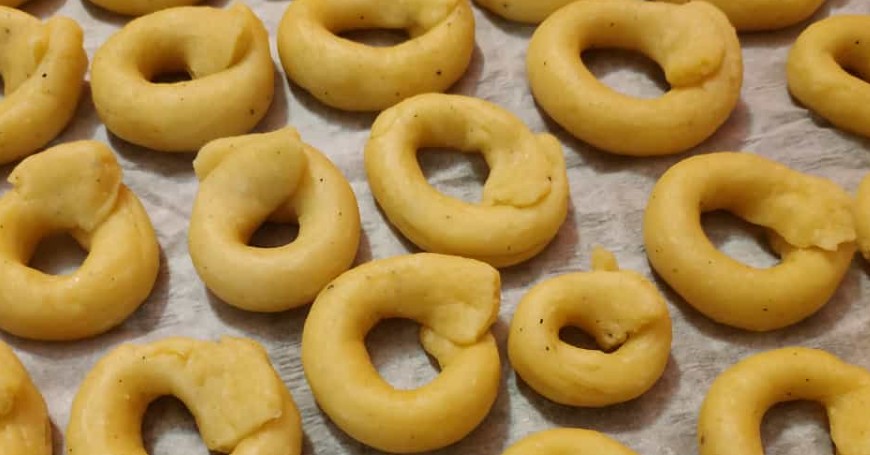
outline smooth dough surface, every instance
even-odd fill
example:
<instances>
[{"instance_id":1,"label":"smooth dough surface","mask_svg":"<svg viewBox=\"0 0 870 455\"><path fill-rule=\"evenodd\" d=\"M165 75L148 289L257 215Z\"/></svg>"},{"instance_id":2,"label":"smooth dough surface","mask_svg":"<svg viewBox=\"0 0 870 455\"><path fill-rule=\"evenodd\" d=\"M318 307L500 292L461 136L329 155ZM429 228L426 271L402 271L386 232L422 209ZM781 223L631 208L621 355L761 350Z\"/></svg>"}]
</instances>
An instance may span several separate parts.
<instances>
[{"instance_id":1,"label":"smooth dough surface","mask_svg":"<svg viewBox=\"0 0 870 455\"><path fill-rule=\"evenodd\" d=\"M52 429L43 397L32 382L28 373L15 354L6 343L0 341L0 452L4 455L52 455Z\"/></svg>"},{"instance_id":2,"label":"smooth dough surface","mask_svg":"<svg viewBox=\"0 0 870 455\"><path fill-rule=\"evenodd\" d=\"M746 32L775 30L791 26L808 19L821 7L825 0L703 0L712 4L723 11L737 30ZM674 3L685 3L691 0L662 0Z\"/></svg>"},{"instance_id":3,"label":"smooth dough surface","mask_svg":"<svg viewBox=\"0 0 870 455\"><path fill-rule=\"evenodd\" d=\"M118 14L133 16L138 16L152 13L161 10L175 7L190 6L201 2L203 0L86 0L103 8Z\"/></svg>"},{"instance_id":4,"label":"smooth dough surface","mask_svg":"<svg viewBox=\"0 0 870 455\"><path fill-rule=\"evenodd\" d=\"M542 22L547 17L555 11L577 0L473 0L478 4L486 8L493 13L507 19L524 23L535 24Z\"/></svg>"},{"instance_id":5,"label":"smooth dough surface","mask_svg":"<svg viewBox=\"0 0 870 455\"><path fill-rule=\"evenodd\" d=\"M634 451L615 440L599 432L583 429L557 428L536 433L526 437L508 448L502 455L575 455L580 454L587 455L638 455Z\"/></svg>"}]
</instances>

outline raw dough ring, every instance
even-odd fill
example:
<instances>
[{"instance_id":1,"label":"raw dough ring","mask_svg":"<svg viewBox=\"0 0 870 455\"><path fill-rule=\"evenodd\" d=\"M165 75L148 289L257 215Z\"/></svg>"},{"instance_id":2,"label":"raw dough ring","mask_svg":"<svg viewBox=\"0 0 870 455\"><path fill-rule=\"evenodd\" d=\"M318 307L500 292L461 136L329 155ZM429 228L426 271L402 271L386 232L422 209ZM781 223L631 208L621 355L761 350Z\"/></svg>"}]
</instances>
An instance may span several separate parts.
<instances>
[{"instance_id":1,"label":"raw dough ring","mask_svg":"<svg viewBox=\"0 0 870 455\"><path fill-rule=\"evenodd\" d=\"M806 28L797 39L789 53L787 71L789 91L797 100L829 121L838 128L870 138L870 68L870 15L844 15L830 17L815 23ZM843 67L853 70L860 78L848 73Z\"/></svg>"},{"instance_id":2,"label":"raw dough ring","mask_svg":"<svg viewBox=\"0 0 870 455\"><path fill-rule=\"evenodd\" d=\"M88 0L92 3L115 13L130 16L138 16L148 14L162 10L175 7L190 6L201 2L203 0Z\"/></svg>"},{"instance_id":3,"label":"raw dough ring","mask_svg":"<svg viewBox=\"0 0 870 455\"><path fill-rule=\"evenodd\" d=\"M824 2L823 0L704 0L714 5L725 13L736 29L742 32L757 31L765 31L781 29L798 23L810 18ZM690 0L663 0L673 3L685 3Z\"/></svg>"},{"instance_id":4,"label":"raw dough ring","mask_svg":"<svg viewBox=\"0 0 870 455\"><path fill-rule=\"evenodd\" d=\"M859 186L855 200L854 215L854 220L857 237L858 248L862 255L866 260L870 261L870 174L867 174L862 180Z\"/></svg>"},{"instance_id":5,"label":"raw dough ring","mask_svg":"<svg viewBox=\"0 0 870 455\"><path fill-rule=\"evenodd\" d=\"M527 71L533 95L542 108L559 124L576 137L600 149L621 155L646 156L680 153L694 147L709 137L727 120L739 99L743 74L741 48L735 31L722 12L708 3L701 1L678 5L639 1L582 0L560 9L541 24L532 37L527 55ZM578 56L584 51L593 48L619 48L636 50L648 56L662 67L672 89L656 99L640 99L619 93L599 81L586 67Z\"/></svg>"},{"instance_id":6,"label":"raw dough ring","mask_svg":"<svg viewBox=\"0 0 870 455\"><path fill-rule=\"evenodd\" d=\"M636 455L638 454L617 441L601 433L592 430L560 428L539 432L524 438L507 449L502 455L556 455L579 454L612 455Z\"/></svg>"},{"instance_id":7,"label":"raw dough ring","mask_svg":"<svg viewBox=\"0 0 870 455\"><path fill-rule=\"evenodd\" d=\"M5 98L0 103L0 164L12 162L31 154L49 143L65 128L75 113L83 87L84 77L87 67L87 56L83 48L83 32L79 25L71 19L63 17L55 17L43 23L27 13L9 7L0 7L0 26L6 33L0 45L0 71L4 85Z\"/></svg>"},{"instance_id":8,"label":"raw dough ring","mask_svg":"<svg viewBox=\"0 0 870 455\"><path fill-rule=\"evenodd\" d=\"M478 99L455 95L425 94L407 100L383 112L375 121L365 151L365 164L372 193L388 218L408 239L426 251L469 257L501 267L520 263L536 255L555 237L567 215L569 189L560 142L548 134L534 135L518 118L497 105ZM473 204L441 194L427 182L416 159L417 150L423 147L449 147L465 152L481 153L491 168L484 186L482 202Z\"/></svg>"},{"instance_id":9,"label":"raw dough ring","mask_svg":"<svg viewBox=\"0 0 870 455\"><path fill-rule=\"evenodd\" d=\"M265 312L282 311L310 303L327 284L350 267L356 256L360 237L360 216L354 193L340 171L320 152L302 142L296 130L290 127L270 133L220 139L206 145L198 154L194 166L201 185L192 212L189 236L189 250L198 274L214 293L229 304L247 310ZM258 248L247 246L247 240L266 219L282 222L299 222L299 235L292 243L276 248Z\"/></svg>"},{"instance_id":10,"label":"raw dough ring","mask_svg":"<svg viewBox=\"0 0 870 455\"><path fill-rule=\"evenodd\" d=\"M94 141L80 141L60 145L25 159L13 170L8 180L14 187L0 198L0 284L0 328L19 337L44 340L73 340L98 335L120 324L148 297L157 277L159 266L159 247L150 219L136 196L122 182L122 171L109 147ZM47 275L26 265L42 238L58 232L69 232L89 254L79 269L67 276Z\"/></svg>"},{"instance_id":11,"label":"raw dough ring","mask_svg":"<svg viewBox=\"0 0 870 455\"><path fill-rule=\"evenodd\" d=\"M445 91L464 74L471 60L475 43L475 22L468 0L413 0L399 1L361 0L293 0L287 9L279 26L277 43L280 57L288 76L321 102L336 108L349 111L380 111L406 98L422 93ZM404 29L410 37L409 41L390 47L373 47L336 36L340 32L371 28Z\"/></svg>"},{"instance_id":12,"label":"raw dough ring","mask_svg":"<svg viewBox=\"0 0 870 455\"><path fill-rule=\"evenodd\" d=\"M647 206L644 221L644 240L650 262L659 275L692 306L705 315L721 323L749 330L766 331L785 327L807 318L826 303L839 285L850 264L856 248L851 197L833 182L797 172L771 160L750 153L722 152L688 158L671 167L655 185ZM781 258L780 264L767 269L758 269L736 261L718 250L706 236L700 223L702 212L726 210L751 223L766 227L771 234L770 245Z\"/></svg>"},{"instance_id":13,"label":"raw dough ring","mask_svg":"<svg viewBox=\"0 0 870 455\"><path fill-rule=\"evenodd\" d=\"M15 354L6 344L0 341L0 452L4 455L52 455L52 431L44 399L32 382L28 373Z\"/></svg>"},{"instance_id":14,"label":"raw dough ring","mask_svg":"<svg viewBox=\"0 0 870 455\"><path fill-rule=\"evenodd\" d=\"M549 15L568 4L578 0L474 0L480 5L492 12L506 19L519 22L531 24L537 24L546 19Z\"/></svg>"},{"instance_id":15,"label":"raw dough ring","mask_svg":"<svg viewBox=\"0 0 870 455\"><path fill-rule=\"evenodd\" d=\"M272 102L274 91L274 70L270 52L267 32L262 23L246 5L238 3L225 10L208 7L181 7L164 10L134 19L105 42L96 52L91 73L93 98L98 114L111 132L128 142L164 152L187 152L197 150L210 141L218 138L243 134L251 130L264 116ZM160 84L149 81L157 75L185 70L192 76L190 81Z\"/></svg>"},{"instance_id":16,"label":"raw dough ring","mask_svg":"<svg viewBox=\"0 0 870 455\"><path fill-rule=\"evenodd\" d=\"M669 359L672 335L667 305L655 286L638 273L619 269L613 254L597 248L593 255L593 272L562 275L543 282L532 288L519 303L511 323L508 348L511 364L522 379L537 392L557 403L573 406L600 407L628 401L642 395L656 383L663 373ZM567 325L579 327L594 337L605 352L577 348L560 340L559 331Z\"/></svg>"},{"instance_id":17,"label":"raw dough ring","mask_svg":"<svg viewBox=\"0 0 870 455\"><path fill-rule=\"evenodd\" d=\"M305 322L302 344L302 362L306 378L320 407L336 425L355 439L379 450L394 453L412 453L438 449L459 441L479 425L488 413L498 394L500 378L500 362L497 346L489 330L497 317L500 298L500 277L497 271L484 263L459 257L422 253L368 262L341 275L318 296ZM422 324L420 339L423 349L439 361L441 374L429 384L414 390L397 390L383 380L371 362L364 343L365 336L381 319L406 317Z\"/></svg>"},{"instance_id":18,"label":"raw dough ring","mask_svg":"<svg viewBox=\"0 0 870 455\"><path fill-rule=\"evenodd\" d=\"M796 400L813 400L825 406L830 423L831 437L835 446L835 453L842 455L863 455L867 453L870 430L866 414L870 401L870 372L857 366L851 365L824 351L797 347L790 347L757 354L742 360L724 372L714 381L701 408L698 425L699 455L764 455L759 429L765 414L774 404Z\"/></svg>"},{"instance_id":19,"label":"raw dough ring","mask_svg":"<svg viewBox=\"0 0 870 455\"><path fill-rule=\"evenodd\" d=\"M172 395L183 402L193 415L205 445L212 451L233 455L297 455L301 453L302 439L300 417L291 395L272 366L264 348L253 340L223 337L218 343L182 338L168 338L145 345L124 344L110 352L89 372L74 399L66 435L69 455L116 454L144 454L141 435L142 418L149 404L159 397Z\"/></svg>"}]
</instances>

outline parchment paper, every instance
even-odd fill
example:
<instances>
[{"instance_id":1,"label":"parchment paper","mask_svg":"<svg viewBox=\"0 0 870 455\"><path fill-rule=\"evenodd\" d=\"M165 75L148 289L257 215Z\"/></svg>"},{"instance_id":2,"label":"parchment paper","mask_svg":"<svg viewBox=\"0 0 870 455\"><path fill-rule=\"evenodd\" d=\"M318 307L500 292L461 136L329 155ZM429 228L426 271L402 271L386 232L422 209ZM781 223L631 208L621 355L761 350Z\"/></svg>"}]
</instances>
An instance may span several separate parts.
<instances>
[{"instance_id":1,"label":"parchment paper","mask_svg":"<svg viewBox=\"0 0 870 455\"><path fill-rule=\"evenodd\" d=\"M656 281L669 302L674 325L673 355L664 375L653 389L633 402L598 410L560 407L540 397L516 378L503 354L503 389L487 420L463 442L437 453L495 455L529 433L561 426L591 428L613 436L643 455L696 454L695 429L698 409L713 378L725 368L753 352L790 345L817 346L870 369L870 305L866 297L870 285L865 264L857 258L833 300L807 321L775 333L753 334L715 324L692 309L651 273L643 250L641 224L646 198L657 178L682 156L653 159L617 158L591 148L569 136L537 109L525 80L524 56L533 28L506 22L476 7L477 47L471 68L452 91L493 101L520 116L535 131L549 131L561 138L568 167L572 194L570 216L551 246L527 264L504 270L501 316L494 331L503 352L510 319L517 302L530 286L557 274L588 269L591 247L598 243L614 251L623 267L637 270ZM277 369L290 389L304 418L305 455L378 453L349 439L319 412L302 374L298 348L306 309L278 315L259 315L235 310L209 294L194 272L186 247L186 227L197 187L191 166L192 156L167 155L132 146L106 133L87 94L73 123L55 143L88 138L107 141L117 152L125 171L125 182L140 196L152 219L164 254L160 277L150 299L119 328L94 339L70 343L39 343L1 336L13 346L47 400L55 430L55 454L63 453L62 435L76 389L95 361L119 343L148 341L176 335L215 339L222 335L249 336L265 344ZM786 91L785 64L788 49L805 25L778 32L743 35L745 78L741 103L720 131L692 153L743 149L778 160L799 170L830 178L853 192L862 176L870 170L870 142L835 130L794 103ZM374 115L344 113L326 107L280 76L274 106L257 131L267 131L289 124L299 129L304 140L328 154L351 182L361 209L364 234L357 262L417 251L388 225L370 195L364 172L362 150ZM806 404L781 405L769 414L762 429L768 454L832 453L822 407ZM433 378L436 372L419 347L414 323L386 323L370 335L372 357L387 379L398 386L413 387ZM190 416L177 401L164 399L153 405L146 418L144 436L150 455L206 454ZM618 52L597 52L588 58L595 73L609 84L632 95L655 96L667 87L654 63ZM432 184L450 194L472 200L478 198L487 167L479 157L430 152L420 156ZM24 9L44 18L58 13L76 18L86 30L86 47L89 55L126 20L78 0L33 0ZM754 230L730 217L715 215L705 218L705 227L716 244L737 258L758 266L776 263ZM61 271L75 267L76 249L60 242L47 245L34 261ZM247 0L271 31L276 71L280 69L274 42L278 22L289 0ZM844 13L870 13L870 4L864 0L830 0L813 19ZM50 265L59 254L67 266ZM12 166L0 167L4 182ZM224 7L229 0L206 2Z\"/></svg>"}]
</instances>

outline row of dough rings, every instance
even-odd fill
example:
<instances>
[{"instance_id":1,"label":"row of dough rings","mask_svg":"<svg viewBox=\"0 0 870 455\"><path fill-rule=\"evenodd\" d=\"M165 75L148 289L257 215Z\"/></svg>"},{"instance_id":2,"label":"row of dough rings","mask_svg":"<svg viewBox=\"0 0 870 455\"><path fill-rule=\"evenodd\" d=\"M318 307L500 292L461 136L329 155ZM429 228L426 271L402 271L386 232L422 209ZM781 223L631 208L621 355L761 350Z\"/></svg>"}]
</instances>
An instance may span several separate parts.
<instances>
[{"instance_id":1,"label":"row of dough rings","mask_svg":"<svg viewBox=\"0 0 870 455\"><path fill-rule=\"evenodd\" d=\"M668 169L656 184L648 200L643 225L645 248L652 267L686 302L715 321L748 330L765 331L786 327L810 316L826 303L838 287L854 256L856 237L852 197L832 181L796 172L781 164L751 153L719 152L687 158ZM751 223L765 227L770 234L770 246L783 259L775 267L760 269L742 264L719 251L706 236L700 223L701 213L724 209Z\"/></svg>"},{"instance_id":2,"label":"row of dough rings","mask_svg":"<svg viewBox=\"0 0 870 455\"><path fill-rule=\"evenodd\" d=\"M572 3L551 16L538 27L531 39L527 55L527 71L532 94L544 111L574 136L596 147L615 154L638 156L663 155L684 152L710 137L729 117L739 99L743 76L742 53L736 33L723 14L709 3L697 1L682 5L636 1L584 0ZM650 57L662 67L672 89L656 99L639 99L619 93L603 84L587 69L578 55L584 51L596 47L612 47L636 50Z\"/></svg>"},{"instance_id":3,"label":"row of dough rings","mask_svg":"<svg viewBox=\"0 0 870 455\"><path fill-rule=\"evenodd\" d=\"M522 121L501 107L483 100L458 95L424 94L408 99L382 112L374 122L365 150L365 166L372 193L389 220L405 236L425 251L475 258L500 268L522 262L539 253L556 235L567 216L569 188L562 150L557 139L548 134L533 134ZM490 166L480 203L469 203L444 195L427 183L415 156L421 147L448 147L465 152L480 152Z\"/></svg>"},{"instance_id":4,"label":"row of dough rings","mask_svg":"<svg viewBox=\"0 0 870 455\"><path fill-rule=\"evenodd\" d=\"M122 169L107 146L96 141L81 141L59 145L25 159L10 174L9 181L14 187L0 198L0 284L0 328L19 337L46 340L73 340L101 334L121 323L148 297L156 280L159 267L159 246L149 217L135 194L122 183ZM27 266L29 259L42 238L56 232L69 232L89 254L86 260L74 273L64 276L52 276Z\"/></svg>"},{"instance_id":5,"label":"row of dough rings","mask_svg":"<svg viewBox=\"0 0 870 455\"><path fill-rule=\"evenodd\" d=\"M813 15L824 2L824 0L802 0L785 3L778 0L704 0L722 10L737 30L744 31L760 31L781 29L801 22ZM510 20L526 23L537 24L567 5L578 0L474 0L479 4L496 14ZM686 3L692 0L662 0L671 3Z\"/></svg>"},{"instance_id":6,"label":"row of dough rings","mask_svg":"<svg viewBox=\"0 0 870 455\"><path fill-rule=\"evenodd\" d=\"M87 64L87 57L83 47L83 33L77 23L68 18L58 17L44 22L16 9L0 6L0 26L6 34L0 46L0 52L4 57L0 63L0 71L4 84L5 99L0 104L0 164L8 163L29 155L47 144L58 135L73 117L82 91Z\"/></svg>"},{"instance_id":7,"label":"row of dough rings","mask_svg":"<svg viewBox=\"0 0 870 455\"><path fill-rule=\"evenodd\" d=\"M867 436L870 432L870 426L865 416L870 399L870 371L848 364L828 353L820 350L796 347L791 347L756 354L739 362L724 372L715 380L706 397L700 411L697 436L700 455L728 455L732 454L763 455L763 447L759 432L763 415L776 403L799 400L817 400L826 407L836 453L844 455L861 455L867 453ZM591 430L562 428L540 432L524 438L506 450L502 455L551 455L579 452L606 455L636 455L636 453L610 437Z\"/></svg>"}]
</instances>

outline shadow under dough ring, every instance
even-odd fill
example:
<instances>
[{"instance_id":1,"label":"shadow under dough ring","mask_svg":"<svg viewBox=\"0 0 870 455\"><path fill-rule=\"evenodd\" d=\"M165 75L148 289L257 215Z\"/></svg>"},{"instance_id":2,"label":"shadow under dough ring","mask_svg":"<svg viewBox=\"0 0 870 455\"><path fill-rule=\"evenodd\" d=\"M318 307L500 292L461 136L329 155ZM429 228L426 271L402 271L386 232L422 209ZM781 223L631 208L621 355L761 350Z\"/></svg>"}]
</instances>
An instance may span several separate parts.
<instances>
[{"instance_id":1,"label":"shadow under dough ring","mask_svg":"<svg viewBox=\"0 0 870 455\"><path fill-rule=\"evenodd\" d=\"M646 252L654 269L675 291L697 310L720 323L749 330L766 331L785 327L807 318L826 303L838 287L852 260L856 248L851 196L831 181L798 172L778 163L751 153L721 152L687 158L666 171L654 187L646 208L643 227ZM718 250L707 237L701 225L702 213L723 209L753 224L767 228L770 235L770 245L781 258L780 263L766 270L752 267L735 260Z\"/></svg>"},{"instance_id":2,"label":"shadow under dough ring","mask_svg":"<svg viewBox=\"0 0 870 455\"><path fill-rule=\"evenodd\" d=\"M272 102L274 91L274 69L270 54L268 35L262 23L247 6L240 3L224 10L208 7L181 7L164 10L134 19L105 42L96 52L91 72L93 99L98 115L112 133L129 142L156 150L168 152L185 152L196 151L208 142L218 138L243 134L249 131L263 118ZM187 72L192 80L172 83L152 83L157 76L175 72Z\"/></svg>"},{"instance_id":3,"label":"shadow under dough ring","mask_svg":"<svg viewBox=\"0 0 870 455\"><path fill-rule=\"evenodd\" d=\"M817 401L826 408L836 454L842 455L867 455L870 424L865 416L870 405L870 372L855 365L851 365L824 351L798 347L789 347L753 355L737 363L722 373L714 382L707 394L700 411L697 430L700 455L764 455L760 429L763 417L770 408L779 403L800 400Z\"/></svg>"},{"instance_id":4,"label":"shadow under dough ring","mask_svg":"<svg viewBox=\"0 0 870 455\"><path fill-rule=\"evenodd\" d=\"M342 174L322 153L303 143L295 129L285 128L275 132L220 139L207 144L198 154L193 166L201 183L190 220L189 250L198 274L216 295L231 305L251 311L270 312L282 311L310 303L327 284L350 267L356 256L360 238L360 217L356 199L350 186ZM277 248L260 248L248 246L247 241L265 220L299 224L299 234L293 242Z\"/></svg>"},{"instance_id":5,"label":"shadow under dough ring","mask_svg":"<svg viewBox=\"0 0 870 455\"><path fill-rule=\"evenodd\" d=\"M82 0L88 1L107 10L118 14L130 16L138 16L148 14L162 10L175 7L190 6L201 2L203 0Z\"/></svg>"},{"instance_id":6,"label":"shadow under dough ring","mask_svg":"<svg viewBox=\"0 0 870 455\"><path fill-rule=\"evenodd\" d=\"M655 286L638 273L619 269L611 253L597 248L593 255L593 271L562 275L545 281L532 288L521 300L512 319L508 344L508 352L513 369L533 389L554 402L572 406L601 407L628 401L641 395L651 388L663 374L669 359L672 335L671 322L666 304ZM560 340L560 330L568 325L578 327L593 336L605 352L578 348Z\"/></svg>"},{"instance_id":7,"label":"shadow under dough ring","mask_svg":"<svg viewBox=\"0 0 870 455\"><path fill-rule=\"evenodd\" d=\"M712 4L723 11L737 30L743 32L776 30L791 26L810 18L821 6L826 0L704 0ZM691 0L663 0L672 3L685 3Z\"/></svg>"},{"instance_id":8,"label":"shadow under dough ring","mask_svg":"<svg viewBox=\"0 0 870 455\"><path fill-rule=\"evenodd\" d=\"M680 5L638 1L582 0L560 9L541 24L532 37L527 55L527 71L533 95L544 111L574 136L602 150L622 155L649 156L679 153L694 147L709 137L728 119L740 96L743 68L740 44L735 31L722 12L703 0ZM584 51L595 48L619 48L639 51L661 65L671 89L655 99L641 99L619 93L598 80L578 57Z\"/></svg>"},{"instance_id":9,"label":"shadow under dough ring","mask_svg":"<svg viewBox=\"0 0 870 455\"><path fill-rule=\"evenodd\" d=\"M163 396L175 396L191 411L205 445L209 450L230 455L300 455L302 446L302 433L299 413L291 395L272 366L264 348L253 340L226 337L217 342L203 341L186 338L168 338L143 345L123 344L102 358L87 375L74 399L66 435L68 455L88 455L97 454L130 455L145 454L141 433L143 415L154 400Z\"/></svg>"},{"instance_id":10,"label":"shadow under dough ring","mask_svg":"<svg viewBox=\"0 0 870 455\"><path fill-rule=\"evenodd\" d=\"M502 455L556 455L579 454L614 455L637 455L636 453L619 442L599 432L583 429L558 428L539 432L526 437L509 447Z\"/></svg>"},{"instance_id":11,"label":"shadow under dough ring","mask_svg":"<svg viewBox=\"0 0 870 455\"><path fill-rule=\"evenodd\" d=\"M833 16L815 23L806 28L796 40L789 53L787 67L788 86L790 92L798 101L830 122L835 126L849 132L870 138L870 14ZM850 74L847 69L855 74Z\"/></svg>"},{"instance_id":12,"label":"shadow under dough ring","mask_svg":"<svg viewBox=\"0 0 870 455\"><path fill-rule=\"evenodd\" d=\"M445 91L464 74L471 60L475 44L475 24L469 0L417 0L399 1L361 0L293 0L287 9L279 26L277 42L280 58L289 78L323 103L346 111L380 111L404 99L421 93ZM377 47L355 42L336 35L342 32L372 28L405 30L409 36L409 41L390 47Z\"/></svg>"},{"instance_id":13,"label":"shadow under dough ring","mask_svg":"<svg viewBox=\"0 0 870 455\"><path fill-rule=\"evenodd\" d=\"M43 23L27 13L11 8L0 6L0 27L6 32L0 44L0 73L5 97L0 103L0 164L10 163L33 153L53 140L69 123L76 111L84 83L84 76L87 69L87 56L83 48L83 31L75 21L64 17L55 17Z\"/></svg>"},{"instance_id":14,"label":"shadow under dough ring","mask_svg":"<svg viewBox=\"0 0 870 455\"><path fill-rule=\"evenodd\" d=\"M62 144L25 159L10 174L9 181L14 187L0 198L0 284L0 328L19 337L44 340L73 340L98 335L118 325L137 309L150 294L157 277L159 266L159 247L150 219L136 196L122 182L122 171L113 154L104 144L92 141L81 141ZM27 265L41 239L62 232L70 233L89 254L75 273L61 276L48 275Z\"/></svg>"},{"instance_id":15,"label":"shadow under dough ring","mask_svg":"<svg viewBox=\"0 0 870 455\"><path fill-rule=\"evenodd\" d=\"M381 113L374 123L365 151L365 162L368 179L373 195L391 223L416 245L427 251L473 258L501 267L520 263L538 254L557 234L567 215L568 199L568 182L561 144L550 134L535 135L515 116L498 106L480 99L455 95L425 94L407 100ZM470 203L442 194L428 183L417 160L417 150L424 147L445 147L482 154L490 168L480 203Z\"/></svg>"},{"instance_id":16,"label":"shadow under dough ring","mask_svg":"<svg viewBox=\"0 0 870 455\"><path fill-rule=\"evenodd\" d=\"M52 429L44 399L31 380L30 376L13 351L4 342L0 341L0 452L4 455L52 455Z\"/></svg>"},{"instance_id":17,"label":"shadow under dough ring","mask_svg":"<svg viewBox=\"0 0 870 455\"><path fill-rule=\"evenodd\" d=\"M336 425L356 440L382 451L394 453L412 453L439 449L459 441L480 424L491 408L499 392L500 364L498 349L490 330L497 317L500 297L500 279L498 271L485 263L453 256L423 253L378 260L364 264L339 276L318 296L305 322L302 343L302 362L305 375L317 403ZM386 383L372 363L365 344L365 336L381 319L406 318L421 323L420 339L424 350L437 360L441 368L440 374L428 384L413 390L399 390Z\"/></svg>"}]
</instances>

